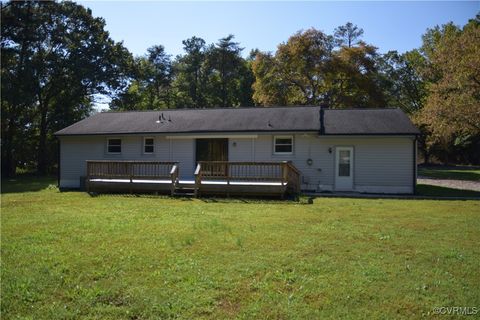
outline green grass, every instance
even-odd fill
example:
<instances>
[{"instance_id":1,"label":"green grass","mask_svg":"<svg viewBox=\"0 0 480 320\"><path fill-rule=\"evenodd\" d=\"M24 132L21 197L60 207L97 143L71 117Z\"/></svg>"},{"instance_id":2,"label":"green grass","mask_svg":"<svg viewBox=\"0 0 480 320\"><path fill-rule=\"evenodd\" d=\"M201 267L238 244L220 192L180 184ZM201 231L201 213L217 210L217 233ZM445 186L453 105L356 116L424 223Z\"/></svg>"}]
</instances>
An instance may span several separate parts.
<instances>
[{"instance_id":1,"label":"green grass","mask_svg":"<svg viewBox=\"0 0 480 320\"><path fill-rule=\"evenodd\" d=\"M252 319L317 319L322 318L405 319L427 317L436 306L480 306L479 272L480 250L480 201L447 201L319 198L310 206L304 198L299 202L214 199L173 199L166 197L109 195L93 197L81 192L60 192L44 183L47 188L37 191L22 192L17 180L17 187L5 182L4 189L11 192L2 195L1 236L1 305L2 319L191 319L195 318L216 319L229 318ZM38 189L24 180L24 190Z\"/></svg>"},{"instance_id":2,"label":"green grass","mask_svg":"<svg viewBox=\"0 0 480 320\"><path fill-rule=\"evenodd\" d=\"M468 180L473 181L480 181L480 169L469 169L464 167L460 168L444 167L420 167L417 173L421 176L424 176L429 178L440 179Z\"/></svg>"},{"instance_id":3,"label":"green grass","mask_svg":"<svg viewBox=\"0 0 480 320\"><path fill-rule=\"evenodd\" d=\"M21 192L34 191L38 191L50 188L52 189L56 189L57 182L57 178L53 176L37 176L33 174L23 174L18 176L1 180L1 190L2 194L8 193Z\"/></svg>"},{"instance_id":4,"label":"green grass","mask_svg":"<svg viewBox=\"0 0 480 320\"><path fill-rule=\"evenodd\" d=\"M421 196L442 197L464 197L469 198L478 197L480 200L480 192L471 190L464 190L445 187L441 186L437 186L421 184L417 184L417 195Z\"/></svg>"}]
</instances>

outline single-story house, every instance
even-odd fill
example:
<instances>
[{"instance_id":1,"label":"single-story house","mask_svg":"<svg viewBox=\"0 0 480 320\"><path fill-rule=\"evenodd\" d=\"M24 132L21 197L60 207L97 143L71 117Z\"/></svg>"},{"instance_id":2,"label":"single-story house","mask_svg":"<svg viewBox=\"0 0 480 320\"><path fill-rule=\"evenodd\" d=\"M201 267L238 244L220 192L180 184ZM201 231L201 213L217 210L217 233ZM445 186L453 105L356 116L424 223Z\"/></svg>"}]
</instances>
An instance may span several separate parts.
<instances>
[{"instance_id":1,"label":"single-story house","mask_svg":"<svg viewBox=\"0 0 480 320\"><path fill-rule=\"evenodd\" d=\"M420 133L401 109L331 109L309 106L289 107L194 109L182 109L153 111L103 112L93 115L55 133L60 142L59 163L59 187L64 188L80 188L81 178L85 179L88 160L117 161L160 161L177 164L179 181L186 180L193 181L200 162L216 161L247 164L290 163L298 173L301 190L318 192L329 191L347 191L371 193L410 194L415 192L416 178L416 137Z\"/></svg>"}]
</instances>

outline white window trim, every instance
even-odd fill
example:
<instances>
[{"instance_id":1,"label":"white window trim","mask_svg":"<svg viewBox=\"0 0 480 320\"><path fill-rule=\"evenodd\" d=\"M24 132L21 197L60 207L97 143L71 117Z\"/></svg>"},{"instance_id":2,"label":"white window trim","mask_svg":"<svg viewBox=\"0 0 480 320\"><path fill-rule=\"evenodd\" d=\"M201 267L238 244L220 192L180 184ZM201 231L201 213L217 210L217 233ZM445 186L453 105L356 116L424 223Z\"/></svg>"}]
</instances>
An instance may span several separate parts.
<instances>
[{"instance_id":1,"label":"white window trim","mask_svg":"<svg viewBox=\"0 0 480 320\"><path fill-rule=\"evenodd\" d=\"M293 135L283 135L281 136L274 136L273 143L273 154L278 155L292 155L294 150L294 140ZM275 152L276 148L277 142L276 144L277 139L291 139L291 152ZM287 144L283 144L281 145L285 145Z\"/></svg>"},{"instance_id":2,"label":"white window trim","mask_svg":"<svg viewBox=\"0 0 480 320\"><path fill-rule=\"evenodd\" d=\"M143 137L143 143L142 148L143 154L150 155L154 154L155 152L155 138L153 137ZM152 139L153 141L153 152L145 152L145 148L146 144L145 143L146 139Z\"/></svg>"},{"instance_id":3,"label":"white window trim","mask_svg":"<svg viewBox=\"0 0 480 320\"><path fill-rule=\"evenodd\" d=\"M108 154L120 154L122 153L122 139L120 138L107 138L107 147L106 145L107 151L106 149L107 153ZM119 152L110 152L109 150L110 140L120 140L120 149L121 151Z\"/></svg>"}]
</instances>

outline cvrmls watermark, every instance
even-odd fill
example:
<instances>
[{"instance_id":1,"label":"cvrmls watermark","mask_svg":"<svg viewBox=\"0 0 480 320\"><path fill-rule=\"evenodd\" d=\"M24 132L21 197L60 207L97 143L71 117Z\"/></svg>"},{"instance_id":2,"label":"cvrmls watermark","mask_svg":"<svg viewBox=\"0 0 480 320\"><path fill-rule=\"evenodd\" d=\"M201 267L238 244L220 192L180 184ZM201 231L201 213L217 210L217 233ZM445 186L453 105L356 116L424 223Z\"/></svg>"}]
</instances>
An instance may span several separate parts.
<instances>
[{"instance_id":1,"label":"cvrmls watermark","mask_svg":"<svg viewBox=\"0 0 480 320\"><path fill-rule=\"evenodd\" d=\"M480 309L480 308L476 307L454 306L447 306L443 307L434 307L433 309L433 313L437 315L462 315L466 316L471 315L475 315L479 313Z\"/></svg>"}]
</instances>

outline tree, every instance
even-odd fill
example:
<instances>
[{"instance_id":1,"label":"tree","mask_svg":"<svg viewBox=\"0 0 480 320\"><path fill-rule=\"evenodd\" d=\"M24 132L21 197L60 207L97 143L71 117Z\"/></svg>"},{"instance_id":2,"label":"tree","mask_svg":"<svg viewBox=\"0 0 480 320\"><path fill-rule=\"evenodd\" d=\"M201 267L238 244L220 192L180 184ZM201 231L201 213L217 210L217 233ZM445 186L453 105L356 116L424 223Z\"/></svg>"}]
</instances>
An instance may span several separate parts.
<instances>
[{"instance_id":1,"label":"tree","mask_svg":"<svg viewBox=\"0 0 480 320\"><path fill-rule=\"evenodd\" d=\"M150 90L151 102L151 108L155 109L156 108L165 106L170 107L170 93L172 78L172 64L170 59L170 55L166 54L163 45L157 45L147 49L147 59L149 64L146 67L147 79Z\"/></svg>"},{"instance_id":2,"label":"tree","mask_svg":"<svg viewBox=\"0 0 480 320\"><path fill-rule=\"evenodd\" d=\"M320 104L324 102L326 97L326 78L332 55L333 38L313 28L305 31L301 31L290 37L286 43L280 44L274 56L270 54L258 54L252 68L256 78L254 86L255 90L254 97L257 103L267 105L280 102L287 104Z\"/></svg>"},{"instance_id":3,"label":"tree","mask_svg":"<svg viewBox=\"0 0 480 320\"><path fill-rule=\"evenodd\" d=\"M1 119L2 153L2 176L8 176L14 175L17 163L22 159L21 150L18 146L26 145L25 135L20 130L25 127L30 122L29 118L34 112L33 107L35 102L34 87L34 81L31 63L29 57L30 54L29 49L30 45L35 39L33 30L37 24L37 17L32 15L33 7L33 3L27 3L22 10L8 2L4 7L2 2L2 19L1 64L1 107L2 115ZM14 40L17 46L15 47L8 43L9 38L16 36ZM26 32L16 34L18 29L25 29Z\"/></svg>"},{"instance_id":4,"label":"tree","mask_svg":"<svg viewBox=\"0 0 480 320\"><path fill-rule=\"evenodd\" d=\"M206 52L207 48L204 40L197 37L193 37L182 41L185 55L177 57L177 61L175 63L176 77L174 85L177 91L177 106L191 106L195 108L204 107L206 106L206 83L208 71L206 69Z\"/></svg>"},{"instance_id":5,"label":"tree","mask_svg":"<svg viewBox=\"0 0 480 320\"><path fill-rule=\"evenodd\" d=\"M408 114L412 115L422 109L425 103L427 93L426 88L425 81L422 75L422 71L425 67L426 61L423 55L417 49L400 54L396 51L390 51L385 54L378 57L379 75L382 89L386 99L386 105L390 107L396 107L400 108Z\"/></svg>"},{"instance_id":6,"label":"tree","mask_svg":"<svg viewBox=\"0 0 480 320\"><path fill-rule=\"evenodd\" d=\"M298 32L289 38L287 42L279 45L275 55L267 53L258 53L253 64L253 70L255 75L254 94L255 102L262 105L281 104L293 105L297 104L306 105L320 105L325 104L333 108L358 107L375 107L384 106L384 99L383 94L378 85L376 58L377 57L376 48L360 41L356 47L342 47L335 49L335 42L333 37L313 28L302 32Z\"/></svg>"},{"instance_id":7,"label":"tree","mask_svg":"<svg viewBox=\"0 0 480 320\"><path fill-rule=\"evenodd\" d=\"M385 97L379 85L378 80L377 51L375 47L360 42L358 46L354 47L342 47L333 53L332 60L330 64L328 80L326 85L327 95L326 103L333 108L342 108L385 107Z\"/></svg>"},{"instance_id":8,"label":"tree","mask_svg":"<svg viewBox=\"0 0 480 320\"><path fill-rule=\"evenodd\" d=\"M430 132L429 143L432 147L439 146L444 152L437 154L440 159L446 162L455 161L465 161L479 164L480 133L480 15L471 20L461 29L449 24L429 30L424 37L424 43L423 50L428 60L428 67L425 72L432 80L428 86L429 94L424 108L417 118L418 123L427 127Z\"/></svg>"},{"instance_id":9,"label":"tree","mask_svg":"<svg viewBox=\"0 0 480 320\"><path fill-rule=\"evenodd\" d=\"M341 47L344 46L350 48L358 43L364 32L363 28L358 28L357 26L352 24L351 22L347 22L345 25L335 28L334 33L334 38L337 45Z\"/></svg>"},{"instance_id":10,"label":"tree","mask_svg":"<svg viewBox=\"0 0 480 320\"><path fill-rule=\"evenodd\" d=\"M292 94L293 89L282 81L278 76L280 72L277 70L275 58L272 54L268 53L257 52L252 63L252 69L255 76L255 81L253 85L254 90L253 93L253 99L256 104L267 106L276 105L285 105L289 104L289 97L292 97L293 93Z\"/></svg>"},{"instance_id":11,"label":"tree","mask_svg":"<svg viewBox=\"0 0 480 320\"><path fill-rule=\"evenodd\" d=\"M12 155L21 136L27 134L30 141L35 141L35 150L30 150L30 154L36 153L35 162L39 172L44 173L55 160L55 143L52 136L54 131L81 119L91 111L95 96L101 94L114 95L123 85L125 66L130 56L121 43L115 43L104 29L105 23L103 19L93 17L90 10L71 2L11 2L2 11L2 59L7 63L2 68L2 75L6 75L10 81L6 83L2 80L2 132L7 140L2 147L2 159L6 159L5 165L2 160L2 171L6 174L13 174L17 163L20 159L14 160Z\"/></svg>"},{"instance_id":12,"label":"tree","mask_svg":"<svg viewBox=\"0 0 480 320\"><path fill-rule=\"evenodd\" d=\"M227 37L221 38L217 44L209 50L208 60L210 65L216 72L209 81L213 82L218 81L219 85L218 90L218 94L220 99L219 103L221 107L231 107L239 104L235 98L238 93L238 85L237 78L241 72L242 66L242 59L240 55L243 48L241 48L237 42L233 42L234 36L229 34Z\"/></svg>"},{"instance_id":13,"label":"tree","mask_svg":"<svg viewBox=\"0 0 480 320\"><path fill-rule=\"evenodd\" d=\"M174 104L172 96L172 83L174 75L171 58L165 51L163 45L156 45L147 49L147 55L140 57L136 57L130 67L130 82L127 88L111 101L110 106L112 110L151 110L167 108L171 108Z\"/></svg>"}]
</instances>

